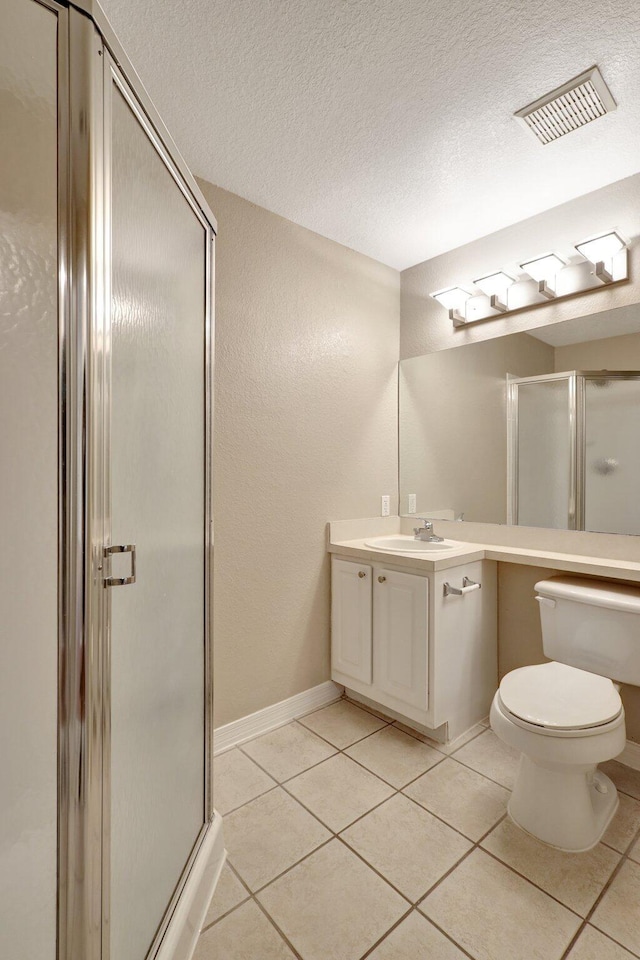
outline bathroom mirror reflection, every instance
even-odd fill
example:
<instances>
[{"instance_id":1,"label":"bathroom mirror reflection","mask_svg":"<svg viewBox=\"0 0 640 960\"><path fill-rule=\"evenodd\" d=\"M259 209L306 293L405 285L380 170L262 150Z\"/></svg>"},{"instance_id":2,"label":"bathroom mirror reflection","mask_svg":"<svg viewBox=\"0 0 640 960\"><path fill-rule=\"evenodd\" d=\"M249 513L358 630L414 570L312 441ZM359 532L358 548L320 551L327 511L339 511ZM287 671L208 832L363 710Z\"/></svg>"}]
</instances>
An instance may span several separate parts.
<instances>
[{"instance_id":1,"label":"bathroom mirror reflection","mask_svg":"<svg viewBox=\"0 0 640 960\"><path fill-rule=\"evenodd\" d=\"M637 492L640 481L640 305L632 305L501 337L456 347L401 361L399 374L400 514L494 523L517 523L528 526L640 535L640 502Z\"/></svg>"}]
</instances>

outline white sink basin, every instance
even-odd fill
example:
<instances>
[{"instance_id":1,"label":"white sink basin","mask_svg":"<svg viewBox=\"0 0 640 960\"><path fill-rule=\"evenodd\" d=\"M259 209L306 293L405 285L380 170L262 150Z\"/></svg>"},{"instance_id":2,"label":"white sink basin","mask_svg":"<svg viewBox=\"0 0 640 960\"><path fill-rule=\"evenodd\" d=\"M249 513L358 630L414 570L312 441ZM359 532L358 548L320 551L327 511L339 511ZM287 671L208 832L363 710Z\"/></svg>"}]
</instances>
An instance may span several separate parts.
<instances>
[{"instance_id":1,"label":"white sink basin","mask_svg":"<svg viewBox=\"0 0 640 960\"><path fill-rule=\"evenodd\" d=\"M366 546L390 552L395 552L430 553L444 551L454 548L459 545L454 541L446 540L442 542L432 542L417 540L413 537L400 535L396 536L384 537L365 541Z\"/></svg>"}]
</instances>

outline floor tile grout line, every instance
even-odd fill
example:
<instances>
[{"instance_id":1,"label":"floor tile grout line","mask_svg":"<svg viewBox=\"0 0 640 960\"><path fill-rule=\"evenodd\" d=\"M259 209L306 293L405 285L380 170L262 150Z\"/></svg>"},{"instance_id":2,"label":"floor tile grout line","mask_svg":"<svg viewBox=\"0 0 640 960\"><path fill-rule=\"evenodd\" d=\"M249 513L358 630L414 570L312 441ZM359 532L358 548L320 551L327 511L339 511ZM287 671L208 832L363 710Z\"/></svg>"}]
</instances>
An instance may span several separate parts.
<instances>
[{"instance_id":1,"label":"floor tile grout line","mask_svg":"<svg viewBox=\"0 0 640 960\"><path fill-rule=\"evenodd\" d=\"M247 894L247 896L237 903L223 914L218 917L213 921L205 926L202 927L200 931L200 935L209 930L221 921L225 919L236 910L253 898L251 894Z\"/></svg>"},{"instance_id":2,"label":"floor tile grout line","mask_svg":"<svg viewBox=\"0 0 640 960\"><path fill-rule=\"evenodd\" d=\"M615 878L619 873L624 862L628 860L628 852L621 855L620 859L590 909L585 916L581 925L560 960L566 960L585 928L590 925L604 934L604 931L600 931L598 927L590 923L592 917L613 883ZM606 934L614 942L627 949L624 945L615 940L616 939ZM631 849L634 839L627 849ZM638 830L636 836L640 836L640 830Z\"/></svg>"},{"instance_id":3,"label":"floor tile grout line","mask_svg":"<svg viewBox=\"0 0 640 960\"><path fill-rule=\"evenodd\" d=\"M562 901L552 893L542 887L535 881L523 874L510 864L502 860L498 856L488 849L479 845L480 850L489 856L496 862L517 876L522 879L573 914L580 919L581 922L585 920L585 915L581 914L574 908Z\"/></svg>"},{"instance_id":4,"label":"floor tile grout line","mask_svg":"<svg viewBox=\"0 0 640 960\"><path fill-rule=\"evenodd\" d=\"M394 725L395 721L391 721L383 720L383 726L382 726L361 738L350 743L341 748L327 740L315 731L303 724L301 725L308 731L330 746L335 751L332 755L312 765L305 770L288 778L284 781L277 781L267 769L263 767L248 754L244 751L240 749L242 745L238 745L238 749L266 774L274 779L274 786L262 793L229 812L235 812L254 800L258 799L273 791L277 786L281 786L289 796L302 806L304 810L321 823L324 828L329 830L331 836L321 844L315 848L294 864L290 865L287 869L264 885L255 893L250 891L245 898L233 908L220 917L205 929L209 929L216 923L225 918L236 909L245 904L249 898L256 899L258 894L284 875L314 854L324 846L328 845L332 839L338 839L348 850L356 855L361 861L404 899L411 903L410 899L396 887L389 880L354 849L350 847L346 841L339 834L347 830L398 794L408 799L463 837L466 840L472 844L469 850L437 881L416 903L412 904L410 909L391 927L379 941L367 950L362 959L370 954L381 943L386 939L389 935L414 909L418 909L418 903L424 903L434 890L441 883L455 870L460 866L462 862L474 852L479 846L486 853L499 863L524 880L532 885L567 909L581 920L581 924L577 932L563 955L564 960L585 928L588 924L599 904L606 894L609 888L618 874L624 862L631 859L628 855L640 835L640 829L634 836L627 846L624 852L619 851L607 844L605 846L620 857L619 861L599 895L590 910L584 918L573 909L560 901L554 896L515 869L481 846L482 843L491 832L496 829L501 822L508 816L505 814L488 829L478 841L473 841L460 831L443 820L427 808L411 797L408 797L402 792L407 788L441 764L448 757L452 759L456 759L455 754L465 746L482 735L487 729L486 727L459 747L456 751L446 754L441 751L435 746L432 747L430 743L425 743L423 736L416 731L415 739L441 754L441 759L407 783L400 787L390 783L378 774L371 770L355 758L350 756L346 751L361 742L389 727ZM390 796L384 799L381 803L376 805L338 832L329 827L315 814L310 810L294 795L284 787L284 785L307 771L334 757L339 753L343 754L390 788L393 792ZM457 760L458 763L487 780L503 788L508 790L509 788L483 773L471 767L462 760ZM284 935L283 935L264 907L260 903L260 907L272 922L274 927L294 952L296 956L300 956L295 950ZM616 939L598 928L595 928L610 940L628 951L627 947L615 940ZM229 865L240 881L245 889L248 889L247 885L230 862ZM382 721L382 718L359 705L353 704L358 708ZM623 790L619 790L620 793L636 801L639 799L631 794L626 794ZM458 947L460 946L444 931L441 932ZM293 723L297 723L300 718L296 718L281 726L286 726ZM439 929L437 925L426 916L425 919ZM403 730L398 732L411 736L413 734ZM264 734L251 739L255 740L267 734ZM342 698L351 703L347 698ZM421 916L425 916L420 910ZM244 743L252 742L249 740Z\"/></svg>"},{"instance_id":5,"label":"floor tile grout line","mask_svg":"<svg viewBox=\"0 0 640 960\"><path fill-rule=\"evenodd\" d=\"M315 813L283 785L282 788L292 799L296 800L299 804L328 830L331 832L334 837L338 837L339 833L347 829L364 818L370 813L377 809L393 797L398 791L393 788L393 793L391 794L349 823L337 830L328 825L317 813Z\"/></svg>"},{"instance_id":6,"label":"floor tile grout line","mask_svg":"<svg viewBox=\"0 0 640 960\"><path fill-rule=\"evenodd\" d=\"M448 932L432 919L426 915L416 907L417 912L432 925L455 946L458 950L462 952L465 957L469 958L469 960L478 960L451 936Z\"/></svg>"},{"instance_id":7,"label":"floor tile grout line","mask_svg":"<svg viewBox=\"0 0 640 960\"><path fill-rule=\"evenodd\" d=\"M254 902L292 952L296 960L305 960L303 958L276 923L271 915L257 898L255 894L249 890L248 886L229 861L227 859L227 864L248 892L246 897L223 915L218 918L206 927L201 929L199 935L211 929L243 906L250 902Z\"/></svg>"},{"instance_id":8,"label":"floor tile grout line","mask_svg":"<svg viewBox=\"0 0 640 960\"><path fill-rule=\"evenodd\" d=\"M399 787L387 780L380 774L370 768L362 761L344 752L345 756L357 764L369 773L381 780L396 791L400 791L414 783L423 776L442 763L447 758L444 754L436 760L433 764L425 769L419 774L403 785Z\"/></svg>"},{"instance_id":9,"label":"floor tile grout line","mask_svg":"<svg viewBox=\"0 0 640 960\"><path fill-rule=\"evenodd\" d=\"M389 886L400 896L406 901L410 908L416 904L407 894L402 892L393 882L386 877L362 855L348 844L340 835L335 837L348 851L356 856L360 861Z\"/></svg>"},{"instance_id":10,"label":"floor tile grout line","mask_svg":"<svg viewBox=\"0 0 640 960\"><path fill-rule=\"evenodd\" d=\"M640 960L640 956L629 948L604 931L589 922L585 920L572 939L569 945L559 960L569 960L571 952L583 933L588 927L596 931L617 946L629 953L630 957L636 958L636 960Z\"/></svg>"},{"instance_id":11,"label":"floor tile grout line","mask_svg":"<svg viewBox=\"0 0 640 960\"><path fill-rule=\"evenodd\" d=\"M253 894L249 886L246 882L242 877L237 869L236 869L227 856L226 862L228 866L241 884L247 891L248 895L252 896Z\"/></svg>"},{"instance_id":12,"label":"floor tile grout line","mask_svg":"<svg viewBox=\"0 0 640 960\"><path fill-rule=\"evenodd\" d=\"M630 860L628 853L632 849L633 845L640 836L640 829L638 829L626 852L622 854L618 863L589 911L585 917L581 930L576 935L576 939L585 927L589 924L620 946L637 956L636 954L609 934L592 924L591 920L598 907L605 897L622 868L624 863ZM560 960L565 960L570 948L568 948L567 952Z\"/></svg>"},{"instance_id":13,"label":"floor tile grout line","mask_svg":"<svg viewBox=\"0 0 640 960\"><path fill-rule=\"evenodd\" d=\"M330 843L332 839L340 840L347 849L354 854L370 869L397 893L410 903L412 908L419 909L419 904L422 904L444 880L456 870L464 860L468 858L475 850L479 848L485 853L498 863L508 869L513 873L546 895L580 919L581 923L575 935L567 949L562 956L562 960L568 955L568 952L575 943L581 932L587 924L590 917L595 910L598 903L603 896L615 877L619 871L623 860L628 858L624 855L620 855L620 860L604 887L593 906L585 918L581 916L577 911L558 900L554 895L545 890L529 878L520 873L508 864L501 860L496 856L481 845L486 838L491 833L509 816L506 813L482 835L479 840L475 842L471 840L463 834L459 834L473 844L470 848L416 901L412 901L375 867L368 861L356 850L349 845L345 839L338 834L332 831L328 828L332 834L328 839L308 853L304 857L297 861L261 887L254 891L250 891L250 897L256 897L261 893L269 886L274 883L287 873L310 857L320 849ZM629 845L629 850L640 834L640 829ZM345 831L358 822L357 820L343 829ZM238 873L239 880L240 878L244 886L249 889L246 883ZM225 918L220 916L211 926ZM229 867L230 865L236 874L237 871L230 862ZM363 814L358 820L362 819L369 814ZM234 910L226 912L225 917ZM382 806L386 800L376 806ZM609 936L610 939L617 943L614 938ZM386 937L393 928L390 929L385 936ZM452 940L457 946L461 946L455 942L457 941ZM246 904L246 897L242 902ZM402 792L396 790L396 794ZM237 904L237 908L243 904ZM422 807L420 809L426 809ZM617 853L618 851L613 851Z\"/></svg>"},{"instance_id":14,"label":"floor tile grout line","mask_svg":"<svg viewBox=\"0 0 640 960\"><path fill-rule=\"evenodd\" d=\"M418 901L413 905L422 913L420 907L442 883L458 869L464 861L474 853L477 848L475 844L461 857L436 881L432 885Z\"/></svg>"},{"instance_id":15,"label":"floor tile grout line","mask_svg":"<svg viewBox=\"0 0 640 960\"><path fill-rule=\"evenodd\" d=\"M479 774L494 783L511 793L513 790L513 786L509 786L491 777L484 773L481 773L480 771L454 756L451 758L457 761L456 762L463 766L467 769Z\"/></svg>"},{"instance_id":16,"label":"floor tile grout line","mask_svg":"<svg viewBox=\"0 0 640 960\"><path fill-rule=\"evenodd\" d=\"M274 919L261 902L254 895L253 900L291 951L294 957L298 960L304 960L303 956L298 951L277 924Z\"/></svg>"},{"instance_id":17,"label":"floor tile grout line","mask_svg":"<svg viewBox=\"0 0 640 960\"><path fill-rule=\"evenodd\" d=\"M356 960L366 960L371 954L375 950L392 934L394 930L398 928L414 911L414 907L410 906L408 910L385 932L383 936L376 941L359 956Z\"/></svg>"},{"instance_id":18,"label":"floor tile grout line","mask_svg":"<svg viewBox=\"0 0 640 960\"><path fill-rule=\"evenodd\" d=\"M223 813L219 810L218 811L223 818L230 816L249 804L263 797L277 789L281 785L276 782L273 786L262 792L252 797L236 807L228 810Z\"/></svg>"},{"instance_id":19,"label":"floor tile grout line","mask_svg":"<svg viewBox=\"0 0 640 960\"><path fill-rule=\"evenodd\" d=\"M343 752L347 749L360 743L384 729L393 725L385 722L383 725L372 731L348 743L341 747L330 741L327 737L323 736L316 731L302 724L307 730L340 752Z\"/></svg>"},{"instance_id":20,"label":"floor tile grout line","mask_svg":"<svg viewBox=\"0 0 640 960\"><path fill-rule=\"evenodd\" d=\"M333 832L337 836L365 817L395 795L400 794L412 802L470 842L475 843L474 839L469 837L458 828L448 822L415 799L404 793L405 790L420 779L428 774L447 759L454 759L453 755L441 754L440 758L433 764L414 778L402 786L398 787L387 780L378 773L373 771L362 762L349 755L346 751L357 743L360 743L381 731L377 730L362 739L342 748L335 748L336 752L331 756L326 758L285 780L279 782L278 785L284 788L293 780L307 772L334 758L338 753L343 755L357 764L367 772L381 781L392 789L394 793L378 804L371 808L339 831L334 831L316 814L303 804L295 794L288 790L286 792L300 803L304 808L308 812L315 816L325 827ZM479 772L461 763L461 765L468 769L473 773L506 790L510 789ZM259 767L270 776L274 776L265 768ZM490 829L495 827L499 821L496 822ZM469 739L468 743L473 742ZM253 761L258 765L257 761Z\"/></svg>"},{"instance_id":21,"label":"floor tile grout line","mask_svg":"<svg viewBox=\"0 0 640 960\"><path fill-rule=\"evenodd\" d=\"M256 889L251 891L252 896L257 897L264 892L267 888L281 879L320 850L336 839L335 835L331 835L309 851L301 858L264 883Z\"/></svg>"},{"instance_id":22,"label":"floor tile grout line","mask_svg":"<svg viewBox=\"0 0 640 960\"><path fill-rule=\"evenodd\" d=\"M402 721L391 721L383 720L384 725L376 730L372 731L361 738L354 741L341 747L338 746L327 739L320 734L303 724L300 724L309 732L310 732L327 744L335 751L331 756L335 756L335 752L340 753L341 753L358 763L375 776L387 783L395 789L405 789L403 788L397 788L392 784L385 780L377 774L372 771L362 763L349 755L346 751L367 739L374 736L382 730ZM271 773L242 748L250 743L260 739L264 736L266 736L275 731L268 731L267 733L258 735L247 740L225 752L229 752L233 749L237 749L246 757L263 771L266 775L275 780L277 785L280 785L301 775L314 767L319 765L332 757L327 757L315 764L286 779L287 780L279 781ZM444 753L435 746L431 746L431 743L424 743L423 736L417 730L414 734L402 730L397 731L411 737L421 742L426 746L436 751L442 755L443 759L450 758L454 758L456 753L464 747L471 743L490 728L485 728L471 738L451 753ZM325 709L343 700L359 709L363 709L363 712L369 713L369 711L360 707L352 701L347 698L344 696L339 700L334 701L333 703L305 715L308 716ZM462 761L458 761L463 765L489 780L509 790L509 788L480 772L469 766ZM275 729L283 729L283 727L293 724L299 723L302 718L295 718ZM442 761L438 761L438 763L434 764L420 775L421 776L428 772L428 770L438 765ZM227 812L228 813L234 812L241 807L239 807ZM415 781L411 781L403 786L410 786L410 783ZM371 713L372 716L376 716L376 719L383 719ZM251 800L244 802L246 803L251 802ZM417 777L413 779L420 779ZM239 805L243 806L244 804Z\"/></svg>"},{"instance_id":23,"label":"floor tile grout line","mask_svg":"<svg viewBox=\"0 0 640 960\"><path fill-rule=\"evenodd\" d=\"M362 820L396 795L401 795L427 813L439 821L459 835L468 842L472 844L472 846L454 865L453 869L481 843L482 841L502 820L506 814L497 821L493 825L477 842L468 837L457 828L453 827L437 815L423 806L417 801L410 797L409 797L402 793L404 787L399 789L394 787L386 781L374 774L366 768L365 769L374 776L375 776L390 787L394 791L392 793L378 804L366 811L350 823L344 826L340 831L336 831L327 824L316 814L309 808L297 797L289 790L287 788L285 784L291 782L291 780L295 779L295 776L291 778L283 783L276 784L276 787L279 786L283 789L285 793L298 803L302 808L316 820L326 829L332 834L332 838L341 839L350 850L353 849L338 835L341 833L352 827L357 823ZM273 878L256 891L251 893L261 892L265 887L274 882L290 870L291 870L305 860L309 856L328 843L330 840L326 840L312 851L299 860L289 866L285 871ZM419 776L423 776L442 762L449 757L446 755L442 755L442 760L440 760L429 769ZM273 791L275 787L267 791L263 794L247 802L244 806L248 805L248 804ZM367 865L377 873L378 871L354 850L353 850ZM333 753L332 757L326 758L314 766L318 766L338 755ZM432 886L416 903L417 903L426 898L433 888ZM337 748L337 753L343 753L349 747L345 747L344 750ZM450 870L439 879L441 880L452 871ZM367 736L371 736L380 731L374 731L373 733ZM388 883L390 882L380 874L381 877ZM231 812L233 812L242 808L240 807ZM345 754L349 759L354 759L349 757ZM477 775L484 776L483 774L479 774ZM472 771L477 773L479 771ZM484 778L488 780L491 778ZM358 765L362 766L364 765L360 764ZM261 766L260 769L264 769ZM416 781L410 781L411 783ZM244 886L247 886L246 882ZM409 786L410 784L404 785ZM439 881L437 881L436 886ZM415 779L421 778L419 777Z\"/></svg>"},{"instance_id":24,"label":"floor tile grout line","mask_svg":"<svg viewBox=\"0 0 640 960\"><path fill-rule=\"evenodd\" d=\"M334 839L339 840L349 851L357 856L362 862L399 895L408 902L410 906L408 911L400 919L394 926L389 929L385 935L371 950L377 945L382 942L385 938L398 924L403 919L407 917L414 909L418 909L418 904L422 903L444 879L452 873L477 847L481 841L486 836L498 825L496 823L491 829L484 834L480 841L476 843L471 842L472 844L471 848L467 851L422 895L417 901L413 902L404 894L381 873L356 851L351 848L340 836L334 833L330 837L317 847L310 851L302 858L298 861L290 866L275 877L271 879L265 884L254 891L249 888L247 884L230 861L228 861L228 865L233 871L241 882L244 887L248 890L249 896L229 911L222 917L219 918L205 929L209 929L226 917L236 909L246 903L248 899L254 899L271 920L272 919L264 906L258 899L259 895L266 889L302 863L316 853L323 847L327 846ZM457 946L459 945L447 934L447 938ZM421 911L419 911L421 915L431 922ZM505 815L498 822L501 822L507 816ZM276 930L280 931L276 924L274 923ZM285 936L285 941L289 943Z\"/></svg>"},{"instance_id":25,"label":"floor tile grout line","mask_svg":"<svg viewBox=\"0 0 640 960\"><path fill-rule=\"evenodd\" d=\"M401 789L403 790L398 791L403 797L419 807L422 811L427 813L466 840L475 846L480 842L473 839L463 832L460 828L456 827L425 806L412 796L408 795L403 792L405 788ZM506 814L502 814L498 818L485 834L484 833L482 839L497 826L502 820Z\"/></svg>"},{"instance_id":26,"label":"floor tile grout line","mask_svg":"<svg viewBox=\"0 0 640 960\"><path fill-rule=\"evenodd\" d=\"M239 805L239 806L227 811L223 816L228 816L236 812L245 806L273 791L279 786L284 788L285 784L289 783L293 780L312 769L313 769L333 758L338 754L342 754L360 766L373 776L380 780L391 788L397 793L401 793L413 802L418 804L422 808L448 826L455 830L463 836L470 840L473 840L457 828L453 826L434 813L414 798L403 793L409 787L438 766L446 759L457 759L452 755L442 755L442 759L439 760L416 777L401 787L397 787L389 782L356 759L350 756L345 752L354 744L350 744L349 746L342 749L338 748L333 745L335 753L330 756L314 764L302 771L282 781L277 781L269 771L252 758L245 754L252 762L256 764L262 772L274 779L274 786ZM508 791L510 788L496 780L458 760L457 761L459 764L472 772L494 784ZM609 849L621 855L629 851L637 838L635 835L627 847L625 851L621 852L608 844L604 844ZM305 809L319 820L327 829L332 829L303 804L301 804ZM342 829L345 830L374 809L375 807L370 810ZM286 792L300 803L297 797L288 790ZM368 736L372 736L379 731L373 731L375 732L362 739L368 739ZM387 799L391 799L390 795Z\"/></svg>"},{"instance_id":27,"label":"floor tile grout line","mask_svg":"<svg viewBox=\"0 0 640 960\"><path fill-rule=\"evenodd\" d=\"M628 798L628 799L632 799L640 803L640 798L632 794L628 793L613 783L616 787L618 793Z\"/></svg>"},{"instance_id":28,"label":"floor tile grout line","mask_svg":"<svg viewBox=\"0 0 640 960\"><path fill-rule=\"evenodd\" d=\"M295 800L324 827L331 833L331 836L280 873L255 890L251 889L236 868L229 862L237 876L242 880L243 884L249 891L252 896L256 896L273 883L292 870L334 839L340 840L344 845L378 875L390 886L400 894L405 899L409 899L403 894L381 873L360 854L347 843L339 834L349 829L369 814L383 805L395 795L402 795L399 789L393 794L346 826L339 832L334 831L315 814L293 795L283 789ZM437 884L468 856L483 839L505 818L506 814L485 833L477 843L464 835L454 828L450 828L468 842L472 844L469 850L460 858L456 862L430 889L411 905L416 905L424 900ZM425 810L421 805L416 803L421 810ZM446 826L450 826L443 821L440 821ZM430 814L439 820L434 814Z\"/></svg>"},{"instance_id":29,"label":"floor tile grout line","mask_svg":"<svg viewBox=\"0 0 640 960\"><path fill-rule=\"evenodd\" d=\"M394 721L395 725L400 724L406 728L400 731L411 737L440 752L447 756L452 756L464 747L471 743L487 731L488 728L484 727L471 737L450 752L445 753L441 748L447 744L437 745L441 742L429 738L427 734L423 734L418 731L413 731L402 721ZM430 742L425 743L425 738Z\"/></svg>"},{"instance_id":30,"label":"floor tile grout line","mask_svg":"<svg viewBox=\"0 0 640 960\"><path fill-rule=\"evenodd\" d=\"M334 753L315 762L294 774L283 779L279 780L255 759L249 755L245 753L245 756L249 757L260 769L272 778L276 780L276 785L280 786L304 774L325 762L334 758L340 751L334 747Z\"/></svg>"},{"instance_id":31,"label":"floor tile grout line","mask_svg":"<svg viewBox=\"0 0 640 960\"><path fill-rule=\"evenodd\" d=\"M401 791L412 785L412 784L438 766L446 759L455 759L456 750L451 754L445 754L433 747L419 740L425 746L439 753L439 759L429 767L428 767L415 777L400 787L398 787L375 771L368 767L363 762L352 756L346 751L381 732L385 728L383 727L377 730L372 732L364 737L349 744L342 748L336 746L323 738L324 742L332 746L335 752L331 756L326 757L293 775L282 780L277 780L271 772L243 750L241 746L237 748L263 771L267 775L276 781L276 785L281 786L304 774L325 762L332 759L339 753L356 763L368 772L379 779L393 789L397 791ZM509 788L495 780L457 760L463 766L480 776L501 787L508 790ZM460 749L473 741L477 737L474 737L461 746ZM486 731L482 730L477 736L479 736ZM227 813L235 812L239 807ZM291 724L297 721L290 721ZM251 800L244 802L247 803L251 802ZM309 732L315 733L314 730ZM405 735L411 736L409 733ZM405 733L399 730L400 733ZM418 739L414 737L411 739ZM260 739L259 737L254 739Z\"/></svg>"}]
</instances>

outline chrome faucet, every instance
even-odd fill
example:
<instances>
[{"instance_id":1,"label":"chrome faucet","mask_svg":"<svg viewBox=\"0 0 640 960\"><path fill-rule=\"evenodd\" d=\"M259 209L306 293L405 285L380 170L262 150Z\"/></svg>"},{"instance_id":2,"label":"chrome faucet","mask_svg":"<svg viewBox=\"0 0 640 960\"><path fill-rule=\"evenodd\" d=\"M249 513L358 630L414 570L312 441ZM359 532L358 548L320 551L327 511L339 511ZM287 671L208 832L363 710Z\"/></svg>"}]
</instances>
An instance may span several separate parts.
<instances>
[{"instance_id":1,"label":"chrome faucet","mask_svg":"<svg viewBox=\"0 0 640 960\"><path fill-rule=\"evenodd\" d=\"M438 543L444 542L444 538L436 535L433 530L433 521L429 519L418 517L417 519L422 520L425 526L421 528L414 528L414 539L427 542Z\"/></svg>"}]
</instances>

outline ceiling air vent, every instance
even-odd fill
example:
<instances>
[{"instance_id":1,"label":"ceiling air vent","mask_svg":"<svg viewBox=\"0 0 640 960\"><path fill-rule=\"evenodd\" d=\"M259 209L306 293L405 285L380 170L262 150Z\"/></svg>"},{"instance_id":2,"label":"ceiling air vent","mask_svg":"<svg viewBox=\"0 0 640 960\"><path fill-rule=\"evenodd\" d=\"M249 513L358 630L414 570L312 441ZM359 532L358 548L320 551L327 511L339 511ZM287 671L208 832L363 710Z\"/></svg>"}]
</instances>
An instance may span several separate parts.
<instances>
[{"instance_id":1,"label":"ceiling air vent","mask_svg":"<svg viewBox=\"0 0 640 960\"><path fill-rule=\"evenodd\" d=\"M547 144L585 125L616 108L616 104L597 66L595 66L513 114L524 126L532 132L543 145Z\"/></svg>"}]
</instances>

